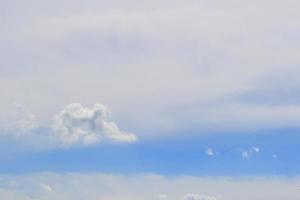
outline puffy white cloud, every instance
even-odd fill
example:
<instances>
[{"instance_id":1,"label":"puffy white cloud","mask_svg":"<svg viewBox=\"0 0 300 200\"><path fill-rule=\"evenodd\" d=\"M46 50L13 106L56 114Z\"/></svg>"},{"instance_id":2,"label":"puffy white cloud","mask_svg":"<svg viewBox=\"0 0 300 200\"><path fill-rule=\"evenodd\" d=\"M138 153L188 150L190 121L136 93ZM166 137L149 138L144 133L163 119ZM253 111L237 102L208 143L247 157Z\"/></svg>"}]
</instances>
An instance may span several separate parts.
<instances>
[{"instance_id":1,"label":"puffy white cloud","mask_svg":"<svg viewBox=\"0 0 300 200\"><path fill-rule=\"evenodd\" d=\"M110 112L104 105L100 104L96 104L91 108L87 108L78 103L72 103L64 108L55 118L53 126L54 134L63 144L68 145L77 143L86 144L91 144L99 142L100 140L107 139L125 142L131 142L136 140L136 136L134 134L122 131L118 127L113 121L110 121Z\"/></svg>"}]
</instances>

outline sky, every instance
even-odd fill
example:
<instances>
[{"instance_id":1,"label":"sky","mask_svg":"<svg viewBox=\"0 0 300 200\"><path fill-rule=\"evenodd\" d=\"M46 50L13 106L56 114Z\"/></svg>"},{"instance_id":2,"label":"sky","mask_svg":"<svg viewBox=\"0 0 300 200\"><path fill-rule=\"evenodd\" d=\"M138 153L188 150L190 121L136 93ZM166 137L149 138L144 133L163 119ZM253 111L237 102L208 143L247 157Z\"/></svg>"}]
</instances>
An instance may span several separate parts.
<instances>
[{"instance_id":1,"label":"sky","mask_svg":"<svg viewBox=\"0 0 300 200\"><path fill-rule=\"evenodd\" d=\"M298 155L300 148L300 80L298 76L300 72L300 39L299 2L294 0L274 1L194 0L181 1L177 0L96 0L63 0L41 1L0 0L0 197L10 200L68 200L75 199L108 200L265 200L295 200L300 198L300 159Z\"/></svg>"}]
</instances>

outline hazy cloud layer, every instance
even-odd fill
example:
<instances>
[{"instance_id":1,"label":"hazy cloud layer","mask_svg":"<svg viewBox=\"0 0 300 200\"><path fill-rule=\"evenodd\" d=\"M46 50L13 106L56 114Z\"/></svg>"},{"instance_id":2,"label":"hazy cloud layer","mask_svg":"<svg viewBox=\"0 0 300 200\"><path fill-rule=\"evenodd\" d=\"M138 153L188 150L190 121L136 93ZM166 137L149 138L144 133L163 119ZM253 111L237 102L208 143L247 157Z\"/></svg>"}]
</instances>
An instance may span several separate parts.
<instances>
[{"instance_id":1,"label":"hazy cloud layer","mask_svg":"<svg viewBox=\"0 0 300 200\"><path fill-rule=\"evenodd\" d=\"M299 127L300 122L299 67L299 2L292 0L274 2L269 0L244 2L218 0L213 2L201 1L139 1L131 0L126 2L115 0L110 2L89 0L83 3L79 1L55 0L48 3L31 0L24 3L13 1L0 1L1 24L0 41L1 65L0 72L1 110L0 119L4 120L10 103L17 101L25 105L44 121L49 120L63 105L67 105L71 102L80 102L84 105L90 105L100 101L112 108L121 123L141 135L161 136L166 133L189 129L199 129L198 133L213 129L224 130L256 130L289 127Z\"/></svg>"},{"instance_id":2,"label":"hazy cloud layer","mask_svg":"<svg viewBox=\"0 0 300 200\"><path fill-rule=\"evenodd\" d=\"M262 177L250 177L238 178L214 177L208 178L187 176L171 177L166 177L158 175L132 175L128 176L95 174L53 174L46 173L44 174L37 174L17 176L1 176L0 184L1 184L0 194L3 199L10 200L28 199L49 200L79 200L83 199L98 200L103 200L107 199L114 200L155 200L159 199L190 200L263 200L267 199L278 200L286 199L287 200L296 200L300 198L299 187L300 182L298 178ZM18 184L10 185L11 180Z\"/></svg>"},{"instance_id":3,"label":"hazy cloud layer","mask_svg":"<svg viewBox=\"0 0 300 200\"><path fill-rule=\"evenodd\" d=\"M39 125L36 116L25 108L24 107L23 105L19 104L15 103L17 104L14 104L14 110L13 108L11 112L8 112L8 114L7 123L2 125L2 129L4 129L4 133L8 135L18 136L25 135L30 135L34 129L37 129Z\"/></svg>"}]
</instances>

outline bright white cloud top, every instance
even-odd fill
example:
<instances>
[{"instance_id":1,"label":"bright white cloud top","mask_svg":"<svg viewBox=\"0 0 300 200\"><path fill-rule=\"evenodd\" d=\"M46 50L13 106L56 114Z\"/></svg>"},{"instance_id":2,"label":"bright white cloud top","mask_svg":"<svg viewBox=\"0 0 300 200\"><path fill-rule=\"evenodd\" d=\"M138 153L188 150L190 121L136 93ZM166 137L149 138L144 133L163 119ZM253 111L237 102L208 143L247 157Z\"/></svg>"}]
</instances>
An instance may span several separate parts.
<instances>
[{"instance_id":1,"label":"bright white cloud top","mask_svg":"<svg viewBox=\"0 0 300 200\"><path fill-rule=\"evenodd\" d=\"M137 140L136 134L126 132L120 129L115 122L111 120L111 113L108 108L101 104L96 104L91 108L84 107L79 103L73 103L68 105L61 111L53 117L53 119L43 124L38 123L38 117L26 109L20 104L15 104L15 108L11 116L7 121L7 125L2 127L0 136L10 137L14 139L17 143L21 143L37 147L38 149L62 147L68 147L74 145L90 145L98 143L102 141L129 142L133 142Z\"/></svg>"},{"instance_id":2,"label":"bright white cloud top","mask_svg":"<svg viewBox=\"0 0 300 200\"><path fill-rule=\"evenodd\" d=\"M125 132L120 130L114 122L110 121L110 112L104 105L100 104L95 104L93 108L89 109L84 107L78 103L74 103L65 107L55 118L53 126L54 134L63 144L70 145L75 143L90 144L96 143L104 139L107 139L125 142L131 142L136 140L136 136L134 134Z\"/></svg>"}]
</instances>

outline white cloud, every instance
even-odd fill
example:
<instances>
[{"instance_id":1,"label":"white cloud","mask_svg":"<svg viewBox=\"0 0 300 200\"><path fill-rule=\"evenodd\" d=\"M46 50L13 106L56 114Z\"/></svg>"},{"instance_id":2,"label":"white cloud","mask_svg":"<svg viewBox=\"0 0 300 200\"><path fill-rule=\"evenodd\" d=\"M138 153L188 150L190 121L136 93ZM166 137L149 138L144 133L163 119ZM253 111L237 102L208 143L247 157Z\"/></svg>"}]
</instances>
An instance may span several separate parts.
<instances>
[{"instance_id":1,"label":"white cloud","mask_svg":"<svg viewBox=\"0 0 300 200\"><path fill-rule=\"evenodd\" d=\"M228 177L208 177L186 176L175 176L169 177L157 175L144 174L134 175L121 175L89 173L74 174L68 173L61 174L49 173L37 173L39 174L21 175L8 175L4 178L16 180L19 184L19 188L1 186L0 191L0 196L6 200L34 199L43 200L80 200L84 199L95 200L150 200L157 199L157 194L164 192L160 197L176 200L251 200L263 200L267 199L278 200L286 199L291 200L296 200L300 198L299 188L300 180L298 177L291 178L275 177L236 177L232 178ZM48 193L48 187L41 187L40 183L45 183L53 189Z\"/></svg>"},{"instance_id":2,"label":"white cloud","mask_svg":"<svg viewBox=\"0 0 300 200\"><path fill-rule=\"evenodd\" d=\"M96 143L102 140L107 139L125 142L131 142L136 140L136 136L134 134L125 132L119 129L115 123L109 119L110 117L110 112L104 105L100 104L95 104L93 108L89 109L84 107L78 103L74 103L65 107L55 118L53 126L54 134L63 144L67 145L76 144L74 143L91 144Z\"/></svg>"},{"instance_id":3,"label":"white cloud","mask_svg":"<svg viewBox=\"0 0 300 200\"><path fill-rule=\"evenodd\" d=\"M40 185L41 189L42 189L47 192L52 192L53 190L53 188L49 185L41 183Z\"/></svg>"},{"instance_id":4,"label":"white cloud","mask_svg":"<svg viewBox=\"0 0 300 200\"><path fill-rule=\"evenodd\" d=\"M45 122L43 126L37 123L37 117L20 104L15 104L15 109L12 113L12 117L8 117L6 126L0 127L1 136L4 137L10 142L19 144L20 149L39 150L70 146L75 144L84 145L88 145L97 143L101 141L133 142L137 140L137 137L133 134L119 129L115 122L110 120L110 112L103 104L95 104L91 109L83 107L80 103L74 103L67 106L58 114L54 116L54 120L51 122Z\"/></svg>"},{"instance_id":5,"label":"white cloud","mask_svg":"<svg viewBox=\"0 0 300 200\"><path fill-rule=\"evenodd\" d=\"M215 154L214 150L211 148L207 148L205 152L208 156L214 156Z\"/></svg>"},{"instance_id":6,"label":"white cloud","mask_svg":"<svg viewBox=\"0 0 300 200\"><path fill-rule=\"evenodd\" d=\"M241 154L244 159L248 159L254 154L256 154L260 152L260 148L256 146L252 146L249 150L241 152L243 153Z\"/></svg>"}]
</instances>

